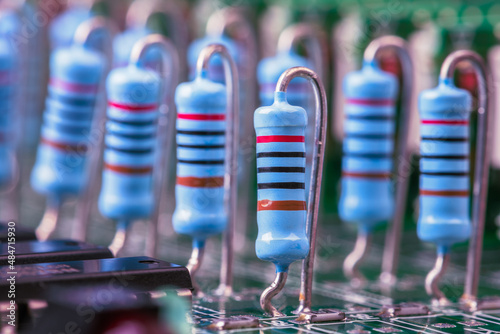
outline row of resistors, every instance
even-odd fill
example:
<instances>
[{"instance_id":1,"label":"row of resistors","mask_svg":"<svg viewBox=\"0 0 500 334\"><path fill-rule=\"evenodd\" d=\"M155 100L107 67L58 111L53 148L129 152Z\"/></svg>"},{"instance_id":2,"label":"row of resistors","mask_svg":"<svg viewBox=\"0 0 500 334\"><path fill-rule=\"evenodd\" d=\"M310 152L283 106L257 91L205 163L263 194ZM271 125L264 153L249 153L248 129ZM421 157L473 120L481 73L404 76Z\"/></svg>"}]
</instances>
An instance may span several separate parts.
<instances>
[{"instance_id":1,"label":"row of resistors","mask_svg":"<svg viewBox=\"0 0 500 334\"><path fill-rule=\"evenodd\" d=\"M71 7L51 25L50 76L34 166L31 171L31 188L46 197L47 209L36 231L39 241L50 239L61 224L71 224L72 238L85 241L93 205L97 202L101 215L116 222L116 235L108 247L118 256L126 245L134 221L149 221L145 253L154 256L158 248L160 220L171 216L174 230L193 239L193 253L187 264L193 280L202 263L207 238L223 234L219 295L232 296L235 235L254 223L255 209L248 206L255 176L251 157L255 156L257 175L257 257L276 264L277 280L262 294L261 307L275 317L281 314L270 301L284 287L290 263L303 260L299 312L311 312L315 249L322 179L328 170L323 171L327 128L327 100L323 82L328 79L329 62L324 56L324 38L314 25L303 23L291 26L280 34L276 55L257 63L257 41L247 18L236 6L219 10L208 20L207 36L193 42L187 49L185 26L172 2L136 0L129 8L126 31L118 33L113 23L104 17L91 15L87 7ZM500 301L490 298L486 304L477 299L489 162L488 146L487 73L482 59L472 51L455 51L444 61L438 87L412 96L414 66L404 39L388 35L374 40L365 50L362 69L346 75L343 86L345 109L341 193L338 209L341 220L358 225L358 238L353 251L344 261L344 272L354 286L362 287L365 280L358 267L368 251L374 228L389 221L381 279L388 287L396 282L399 250L409 179L398 172L410 155L408 136L415 104L419 104L421 141L419 238L437 246L437 262L425 281L426 290L439 306L450 303L437 285L446 268L452 245L470 239L465 291L462 301L470 310L498 306ZM34 10L28 2L3 9L0 26L11 30L0 37L0 76L3 110L1 116L0 179L8 195L6 207L13 212L20 209L15 196L22 173L16 136L30 136L15 129L28 118L15 110L29 110L20 106L31 101L31 94L39 93L41 79L34 75L37 65L28 65L36 53L43 54L43 44L27 43L37 51L19 50L13 42L26 11ZM473 194L469 188L469 120L473 102L470 93L454 86L453 75L458 63L470 62L479 82L478 129ZM380 53L393 51L402 65L402 87L395 76L380 69ZM176 22L175 38L168 39L146 24L158 13ZM71 198L78 198L75 220L60 222L61 206ZM396 106L401 91L400 123L396 125ZM237 42L228 36L235 29L242 37ZM307 48L307 58L298 54L301 45ZM168 204L175 202L175 210L168 216ZM175 197L169 183L175 177ZM179 84L186 74L192 81ZM258 86L260 102L255 104ZM472 196L472 215L468 207Z\"/></svg>"}]
</instances>

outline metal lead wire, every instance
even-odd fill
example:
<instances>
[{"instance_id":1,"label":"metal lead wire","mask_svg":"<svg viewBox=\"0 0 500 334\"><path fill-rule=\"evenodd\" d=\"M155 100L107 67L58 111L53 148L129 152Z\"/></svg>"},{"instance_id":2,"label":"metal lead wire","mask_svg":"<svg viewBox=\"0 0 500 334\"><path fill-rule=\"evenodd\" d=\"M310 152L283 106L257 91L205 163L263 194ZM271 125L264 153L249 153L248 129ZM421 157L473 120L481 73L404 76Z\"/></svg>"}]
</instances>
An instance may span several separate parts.
<instances>
[{"instance_id":1,"label":"metal lead wire","mask_svg":"<svg viewBox=\"0 0 500 334\"><path fill-rule=\"evenodd\" d=\"M316 109L313 157L310 186L308 199L307 222L306 229L309 239L310 247L308 256L304 259L302 264L300 296L299 299L300 305L297 312L306 312L310 311L312 295L313 274L313 270L315 254L317 225L323 168L327 121L327 106L325 90L322 82L319 76L313 71L304 67L293 67L284 72L279 79L276 88L276 92L286 92L288 86L291 80L297 77L305 78L310 82L313 87L314 92Z\"/></svg>"},{"instance_id":2,"label":"metal lead wire","mask_svg":"<svg viewBox=\"0 0 500 334\"><path fill-rule=\"evenodd\" d=\"M226 47L219 44L210 44L201 51L197 64L197 73L201 73L208 70L210 59L215 55L219 55L223 62L225 77L225 81L227 92L227 116L226 149L225 166L224 189L225 190L224 201L228 216L228 224L223 236L223 245L221 259L220 284L217 292L224 296L230 296L232 293L233 279L234 233L236 220L237 190L237 184L239 137L239 99L238 76L236 66Z\"/></svg>"},{"instance_id":3,"label":"metal lead wire","mask_svg":"<svg viewBox=\"0 0 500 334\"><path fill-rule=\"evenodd\" d=\"M464 303L475 303L477 298L481 260L486 208L490 159L490 146L489 142L491 130L489 123L488 102L488 78L486 66L483 60L477 53L467 50L460 50L452 53L444 60L440 74L440 79L448 79L452 80L457 64L464 61L470 62L477 76L479 97L478 106L478 118L477 129L475 171L473 185L472 222L472 232L469 244L464 292L461 301Z\"/></svg>"},{"instance_id":4,"label":"metal lead wire","mask_svg":"<svg viewBox=\"0 0 500 334\"><path fill-rule=\"evenodd\" d=\"M300 23L288 27L281 33L278 42L277 50L280 52L291 50L298 44L303 41L306 44L315 72L318 73L323 82L327 81L326 75L327 71L326 53L327 54L325 38L321 34L318 28L313 25L306 23Z\"/></svg>"},{"instance_id":5,"label":"metal lead wire","mask_svg":"<svg viewBox=\"0 0 500 334\"><path fill-rule=\"evenodd\" d=\"M241 66L247 71L243 74L239 72L240 80L243 75L247 80L244 88L246 97L244 110L240 110L241 114L240 121L242 133L239 134L238 140L242 140L242 144L253 136L252 126L253 122L253 112L256 107L255 103L258 99L256 70L258 61L258 47L257 38L248 18L244 16L241 8L233 7L227 7L213 13L207 22L206 31L206 36L221 36L226 35L230 32L237 36L239 41L243 44L246 54L245 61L245 66ZM247 162L240 166L239 191L238 210L240 213L239 225L235 232L235 243L238 249L236 250L246 250L249 209L250 179L250 164Z\"/></svg>"},{"instance_id":6,"label":"metal lead wire","mask_svg":"<svg viewBox=\"0 0 500 334\"><path fill-rule=\"evenodd\" d=\"M143 38L135 44L131 54L130 63L140 64L149 50L154 49L161 50L162 59L159 70L162 80L162 88L164 93L159 97L160 112L165 109L163 106L168 103L166 115L160 115L161 118L165 118L167 123L158 121L158 143L157 148L160 150L157 155L157 160L155 163L153 181L154 204L153 213L150 220L150 229L147 236L146 249L146 255L152 257L156 257L158 240L159 235L158 230L159 224L161 203L167 200L164 196L166 192L162 191L164 186L169 190L169 185L165 181L171 173L172 164L168 162L167 158L171 156L173 144L172 138L175 127L175 107L174 100L175 90L179 82L179 58L175 47L168 39L159 34L153 34Z\"/></svg>"},{"instance_id":7,"label":"metal lead wire","mask_svg":"<svg viewBox=\"0 0 500 334\"><path fill-rule=\"evenodd\" d=\"M370 62L377 58L382 50L389 49L395 50L401 63L403 75L402 100L401 113L399 128L397 154L398 161L396 162L395 177L396 188L395 199L395 210L392 224L388 227L383 255L381 281L386 284L394 284L396 280L401 240L401 235L406 209L406 202L408 191L409 175L403 174L405 164L409 162L411 157L411 152L408 144L412 105L413 101L412 90L414 75L414 71L411 58L406 43L402 38L395 36L383 36L371 42L366 49L364 55L364 62Z\"/></svg>"}]
</instances>

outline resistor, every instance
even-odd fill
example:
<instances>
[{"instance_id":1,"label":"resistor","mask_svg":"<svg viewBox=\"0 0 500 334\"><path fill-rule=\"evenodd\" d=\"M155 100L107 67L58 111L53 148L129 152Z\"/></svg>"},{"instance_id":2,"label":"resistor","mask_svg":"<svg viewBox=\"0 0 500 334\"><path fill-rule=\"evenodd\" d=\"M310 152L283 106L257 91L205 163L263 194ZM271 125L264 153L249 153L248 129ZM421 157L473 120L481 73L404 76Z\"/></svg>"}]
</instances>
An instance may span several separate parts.
<instances>
[{"instance_id":1,"label":"resistor","mask_svg":"<svg viewBox=\"0 0 500 334\"><path fill-rule=\"evenodd\" d=\"M276 266L278 272L287 272L290 264L295 261L304 258L308 254L309 244L306 232L305 155L305 129L307 125L307 114L303 108L288 104L285 92L280 92L276 94L274 105L267 107L261 107L255 112L254 121L257 139L257 180L258 196L257 219L259 230L256 245L257 255L260 259L273 262Z\"/></svg>"},{"instance_id":2,"label":"resistor","mask_svg":"<svg viewBox=\"0 0 500 334\"><path fill-rule=\"evenodd\" d=\"M0 94L1 100L0 107L0 159L3 163L0 166L0 188L3 192L10 187L15 185L15 180L17 165L15 152L16 146L13 138L15 138L13 131L14 127L14 112L16 109L16 94L15 86L17 77L16 74L17 65L16 56L8 41L4 38L0 38Z\"/></svg>"},{"instance_id":3,"label":"resistor","mask_svg":"<svg viewBox=\"0 0 500 334\"><path fill-rule=\"evenodd\" d=\"M237 70L227 48L220 44L211 44L204 48L200 54L197 69L197 74L194 81L181 84L177 89L175 99L178 111L177 124L177 158L176 205L173 217L173 225L176 232L191 236L193 240L193 251L188 267L193 278L201 265L206 239L211 236L225 232L221 270L221 281L220 292L225 295L232 294L232 270L233 236L236 211L237 185L235 178L236 168L236 154L238 147L237 133L238 113ZM215 56L224 63L226 86L209 79L209 69Z\"/></svg>"},{"instance_id":4,"label":"resistor","mask_svg":"<svg viewBox=\"0 0 500 334\"><path fill-rule=\"evenodd\" d=\"M99 53L88 47L86 40L68 47L56 50L51 58L51 71L48 96L45 109L40 142L37 153L37 158L31 174L31 186L39 193L47 196L47 210L42 222L37 229L39 239L44 240L50 237L56 227L59 209L63 201L68 197L80 195L85 187L87 177L88 135L90 131L100 83L103 77L106 64L105 58ZM92 32L102 28L99 21L93 21L96 25L87 31L85 26L86 36L91 36Z\"/></svg>"},{"instance_id":5,"label":"resistor","mask_svg":"<svg viewBox=\"0 0 500 334\"><path fill-rule=\"evenodd\" d=\"M343 89L346 102L345 112L342 172L342 189L338 208L341 219L348 223L358 224L358 235L354 249L344 260L344 273L355 287L359 287L365 280L359 271L358 266L369 251L371 236L376 226L394 220L388 230L384 252L382 280L386 283L392 283L396 272L402 226L404 218L408 182L406 178L398 179L395 192L391 178L395 170L400 171L400 162L409 159L407 133L410 118L413 69L411 58L404 40L395 36L384 36L372 41L365 50L362 70L349 73L344 80ZM403 66L404 80L397 152L398 158L398 168L394 167L394 159L396 134L395 105L399 90L398 82L395 76L379 69L378 58L383 49L393 49L397 54ZM387 266L386 257L392 260Z\"/></svg>"},{"instance_id":6,"label":"resistor","mask_svg":"<svg viewBox=\"0 0 500 334\"><path fill-rule=\"evenodd\" d=\"M257 255L260 259L274 263L276 267L276 280L262 294L260 300L261 307L274 317L283 315L271 303L273 297L283 289L286 281L290 264L297 260L304 259L301 278L300 306L298 312L309 312L311 305L312 275L315 252L317 218L323 161L327 118L326 96L323 85L317 74L311 70L303 67L295 67L283 72L277 83L274 104L257 109L254 115L257 147L257 181L258 195L257 218L259 230L255 246ZM290 105L287 101L287 89L293 79L298 77L308 79L313 85L317 100L316 112L314 157L311 173L311 184L307 205L305 185L306 171L306 155L305 136L308 119L306 111L302 107Z\"/></svg>"},{"instance_id":7,"label":"resistor","mask_svg":"<svg viewBox=\"0 0 500 334\"><path fill-rule=\"evenodd\" d=\"M110 248L115 255L125 246L128 226L137 219L150 219L159 199L154 184L162 184L163 173L154 173L155 169L164 169L162 152L157 152L157 148L164 150L163 145L159 145L158 132L159 106L165 98L163 91L166 80L165 76L161 77L157 72L146 68L146 56L153 49L161 55L163 73L167 73L168 57L174 57L175 49L168 40L159 35L150 35L138 41L133 50L129 66L115 69L110 74L107 81L108 109L107 133L105 139L104 166L102 187L99 199L99 209L103 215L118 222L118 229ZM175 66L171 63L170 70L175 71ZM155 236L157 231L151 231Z\"/></svg>"},{"instance_id":8,"label":"resistor","mask_svg":"<svg viewBox=\"0 0 500 334\"><path fill-rule=\"evenodd\" d=\"M445 60L441 69L438 87L422 92L419 98L419 109L421 121L420 204L420 212L417 232L421 240L437 244L437 259L434 267L427 276L425 282L426 291L437 305L448 305L449 301L438 286L439 281L444 273L449 262L451 246L470 238L464 294L462 298L463 305L473 310L477 309L477 295L486 209L486 197L488 189L489 151L488 91L489 91L486 67L481 57L472 51L462 50L450 54ZM472 220L470 214L470 203L469 168L470 154L469 131L470 111L472 107L472 97L468 91L457 88L452 81L457 64L464 61L470 62L476 75L479 91L477 136L472 215Z\"/></svg>"}]
</instances>

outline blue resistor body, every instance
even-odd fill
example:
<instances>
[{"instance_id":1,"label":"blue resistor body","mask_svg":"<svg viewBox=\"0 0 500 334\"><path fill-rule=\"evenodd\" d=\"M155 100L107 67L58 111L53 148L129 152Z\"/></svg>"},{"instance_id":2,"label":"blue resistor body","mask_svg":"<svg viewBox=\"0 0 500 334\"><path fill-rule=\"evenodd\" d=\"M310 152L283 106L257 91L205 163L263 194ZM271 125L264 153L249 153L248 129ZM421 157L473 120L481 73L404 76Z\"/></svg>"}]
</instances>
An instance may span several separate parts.
<instances>
[{"instance_id":1,"label":"blue resistor body","mask_svg":"<svg viewBox=\"0 0 500 334\"><path fill-rule=\"evenodd\" d=\"M155 161L155 156L157 125L161 80L157 73L140 67L134 63L126 67L113 70L110 74L107 81L108 106L107 115L107 133L105 139L104 167L101 193L99 199L99 209L102 214L111 219L126 221L149 217L152 212L154 202L153 185L153 169Z\"/></svg>"},{"instance_id":2,"label":"blue resistor body","mask_svg":"<svg viewBox=\"0 0 500 334\"><path fill-rule=\"evenodd\" d=\"M431 242L438 245L438 250L444 252L454 243L461 242L469 238L471 230L469 212L469 122L471 106L471 96L467 91L455 87L451 79L440 80L439 86L422 92L419 98L419 107L421 123L420 200L420 214L418 224L418 236L424 241Z\"/></svg>"},{"instance_id":3,"label":"blue resistor body","mask_svg":"<svg viewBox=\"0 0 500 334\"><path fill-rule=\"evenodd\" d=\"M177 158L176 207L173 217L173 225L176 232L189 235L193 238L194 246L198 248L203 247L205 240L209 237L225 230L227 223L227 214L224 201L225 148L226 112L226 89L224 85L209 80L207 72L203 72L193 81L179 85L176 92L175 100L178 112L177 125Z\"/></svg>"},{"instance_id":4,"label":"blue resistor body","mask_svg":"<svg viewBox=\"0 0 500 334\"><path fill-rule=\"evenodd\" d=\"M307 124L307 114L303 108L288 104L285 93L279 91L275 96L275 103L269 106L257 109L254 116L254 123L257 139L258 206L257 210L258 234L256 245L256 253L260 259L272 262L276 265L278 272L287 271L290 264L295 261L306 257L309 250L309 243L306 232L305 163L306 165L305 132Z\"/></svg>"},{"instance_id":5,"label":"blue resistor body","mask_svg":"<svg viewBox=\"0 0 500 334\"><path fill-rule=\"evenodd\" d=\"M0 165L0 189L10 184L14 178L15 141L11 140L15 137L14 128L14 116L16 101L16 92L15 88L17 64L15 53L6 39L0 37L0 161L3 161Z\"/></svg>"},{"instance_id":6,"label":"blue resistor body","mask_svg":"<svg viewBox=\"0 0 500 334\"><path fill-rule=\"evenodd\" d=\"M343 89L346 100L344 129L345 135L343 146L344 155L342 163L342 188L339 206L339 213L342 220L359 225L360 231L370 232L376 225L387 221L392 217L394 209L394 197L390 178L393 166L394 135L395 129L395 101L398 90L397 79L391 74L384 72L374 63L364 63L362 70L348 74L344 81Z\"/></svg>"},{"instance_id":7,"label":"blue resistor body","mask_svg":"<svg viewBox=\"0 0 500 334\"><path fill-rule=\"evenodd\" d=\"M80 45L73 46L55 51L51 58L51 72L49 90L41 133L41 139L38 149L36 162L31 175L31 185L37 192L58 198L68 195L76 195L80 193L86 184L86 159L89 146L91 125L100 83L105 67L105 59L98 53Z\"/></svg>"}]
</instances>

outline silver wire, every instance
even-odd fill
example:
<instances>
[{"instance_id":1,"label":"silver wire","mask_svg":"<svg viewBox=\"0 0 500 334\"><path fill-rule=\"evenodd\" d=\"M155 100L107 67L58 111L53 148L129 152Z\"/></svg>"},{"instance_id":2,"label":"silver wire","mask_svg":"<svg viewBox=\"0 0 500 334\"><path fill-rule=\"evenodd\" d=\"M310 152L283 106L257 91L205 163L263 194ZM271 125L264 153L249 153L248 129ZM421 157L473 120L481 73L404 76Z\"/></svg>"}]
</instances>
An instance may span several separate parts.
<instances>
[{"instance_id":1,"label":"silver wire","mask_svg":"<svg viewBox=\"0 0 500 334\"><path fill-rule=\"evenodd\" d=\"M296 312L306 312L310 311L312 295L313 274L313 270L315 254L317 224L321 190L321 182L322 178L326 139L327 117L327 106L325 90L320 77L313 70L303 67L293 67L284 72L279 79L276 88L276 92L286 92L288 86L291 80L297 77L305 78L310 82L313 87L314 92L316 109L315 115L315 128L313 156L310 185L308 200L308 205L306 231L309 238L310 247L308 256L302 261L301 282L300 295L299 299L300 305Z\"/></svg>"},{"instance_id":2,"label":"silver wire","mask_svg":"<svg viewBox=\"0 0 500 334\"><path fill-rule=\"evenodd\" d=\"M35 231L38 241L44 241L48 240L52 236L56 229L59 221L59 216L61 204L60 199L48 198L45 212L40 223Z\"/></svg>"},{"instance_id":3,"label":"silver wire","mask_svg":"<svg viewBox=\"0 0 500 334\"><path fill-rule=\"evenodd\" d=\"M143 61L148 51L154 48L161 50L162 60L158 71L162 79L162 84L163 94L161 94L159 102L160 117L166 118L166 125L160 121L158 123L158 131L157 146L160 150L154 168L153 185L154 203L153 212L150 221L150 230L147 235L146 248L146 255L152 257L156 257L157 251L158 239L160 234L158 230L161 212L160 208L163 201L167 201L166 194L163 190L163 186L169 190L168 177L172 172L172 165L167 158L171 156L173 145L172 139L175 128L175 107L174 100L175 90L179 82L179 57L175 46L165 37L159 34L153 34L143 38L137 42L132 50L130 59L130 63L139 64ZM166 115L162 115L163 106L167 106L167 111Z\"/></svg>"},{"instance_id":4,"label":"silver wire","mask_svg":"<svg viewBox=\"0 0 500 334\"><path fill-rule=\"evenodd\" d=\"M414 69L408 47L404 39L396 36L383 36L372 41L365 50L364 57L364 62L371 62L379 56L380 52L387 49L391 49L395 51L401 63L403 74L402 101L400 121L397 140L398 144L396 154L399 161L395 162L396 189L395 194L395 210L392 223L388 227L385 240L385 244L382 263L382 272L379 279L385 284L391 285L396 282L402 231L406 209L406 202L408 193L409 175L399 174L404 173L403 166L410 161L411 155L411 151L409 148L409 134L412 106L414 99L412 92L414 77Z\"/></svg>"},{"instance_id":5,"label":"silver wire","mask_svg":"<svg viewBox=\"0 0 500 334\"><path fill-rule=\"evenodd\" d=\"M209 17L206 27L206 36L219 36L228 35L230 32L237 36L238 40L244 46L245 52L245 63L238 70L245 70L245 73L239 73L240 82L245 82L245 87L240 87L240 90L244 88L246 97L244 105L239 106L245 110L240 110L241 116L239 121L241 132L238 139L243 146L248 139L254 137L253 126L253 113L257 106L256 102L259 98L257 93L258 87L256 72L259 57L257 37L251 24L245 15L241 7L226 7L215 12ZM247 247L247 232L249 225L249 209L250 180L251 164L246 162L240 166L238 209L240 216L239 223L235 231L235 244L239 250L245 251ZM240 154L240 159L244 157Z\"/></svg>"},{"instance_id":6,"label":"silver wire","mask_svg":"<svg viewBox=\"0 0 500 334\"><path fill-rule=\"evenodd\" d=\"M362 261L366 256L371 244L371 233L367 233L359 231L353 251L348 255L344 261L343 266L344 275L349 278L352 286L356 288L360 288L366 281L365 277L361 274L359 270L359 266Z\"/></svg>"},{"instance_id":7,"label":"silver wire","mask_svg":"<svg viewBox=\"0 0 500 334\"><path fill-rule=\"evenodd\" d=\"M469 243L464 291L464 293L461 299L463 302L474 301L477 299L477 295L482 254L483 238L485 221L490 159L490 148L491 126L489 121L488 102L488 87L489 81L487 68L482 58L475 52L468 50L460 50L452 53L445 59L441 68L440 77L441 80L448 79L453 81L453 76L458 63L466 61L472 65L477 77L479 98L478 105L478 114L476 148L475 172L473 184L472 225L472 232Z\"/></svg>"},{"instance_id":8,"label":"silver wire","mask_svg":"<svg viewBox=\"0 0 500 334\"><path fill-rule=\"evenodd\" d=\"M263 310L267 312L273 317L281 317L285 315L280 312L273 306L271 302L274 297L281 291L282 291L285 285L287 279L288 273L286 272L277 272L276 277L273 283L269 287L265 289L261 295L260 300L260 305Z\"/></svg>"},{"instance_id":9,"label":"silver wire","mask_svg":"<svg viewBox=\"0 0 500 334\"><path fill-rule=\"evenodd\" d=\"M234 243L234 233L236 221L236 209L238 192L237 175L238 169L239 129L239 99L238 74L235 63L225 46L218 44L212 44L205 47L200 53L197 64L197 73L201 73L208 70L210 58L215 55L219 55L222 59L224 68L227 93L227 113L226 149L225 166L224 189L225 191L224 200L228 215L228 224L223 236L223 244L221 258L220 285L217 291L226 297L232 295L233 277Z\"/></svg>"},{"instance_id":10,"label":"silver wire","mask_svg":"<svg viewBox=\"0 0 500 334\"><path fill-rule=\"evenodd\" d=\"M117 223L117 227L116 232L112 241L110 244L109 249L115 257L119 256L127 242L128 238L128 234L127 231L129 226L129 222L127 221L121 221Z\"/></svg>"},{"instance_id":11,"label":"silver wire","mask_svg":"<svg viewBox=\"0 0 500 334\"><path fill-rule=\"evenodd\" d=\"M174 22L171 26L175 27L172 32L172 39L177 50L179 67L178 69L180 78L184 78L186 74L186 54L188 46L189 36L189 30L183 13L176 1L152 0L135 0L129 7L126 16L126 26L129 27L140 26L145 27L152 16L156 14L162 14Z\"/></svg>"},{"instance_id":12,"label":"silver wire","mask_svg":"<svg viewBox=\"0 0 500 334\"><path fill-rule=\"evenodd\" d=\"M327 53L326 40L325 42L326 37L321 34L320 28L308 23L299 23L290 26L283 30L278 39L277 51L280 52L292 50L301 42L305 43L315 71L319 75L323 82L327 82L327 64L326 57Z\"/></svg>"},{"instance_id":13,"label":"silver wire","mask_svg":"<svg viewBox=\"0 0 500 334\"><path fill-rule=\"evenodd\" d=\"M188 270L190 274L193 287L195 293L199 296L203 294L200 288L195 279L196 274L200 268L202 264L204 256L205 247L193 247L191 256L186 267Z\"/></svg>"},{"instance_id":14,"label":"silver wire","mask_svg":"<svg viewBox=\"0 0 500 334\"><path fill-rule=\"evenodd\" d=\"M438 285L447 268L449 261L449 253L439 253L434 267L427 275L425 281L425 287L427 294L433 298L433 303L438 306L443 306L451 304L442 291L440 290Z\"/></svg>"}]
</instances>

